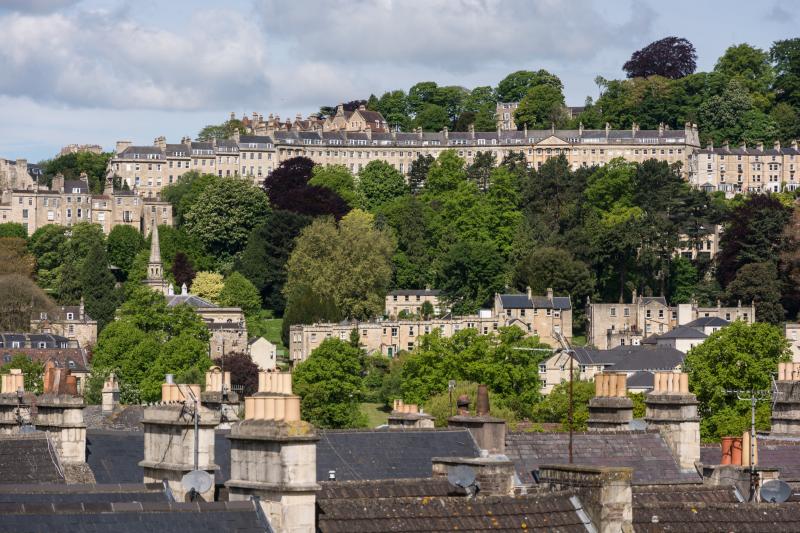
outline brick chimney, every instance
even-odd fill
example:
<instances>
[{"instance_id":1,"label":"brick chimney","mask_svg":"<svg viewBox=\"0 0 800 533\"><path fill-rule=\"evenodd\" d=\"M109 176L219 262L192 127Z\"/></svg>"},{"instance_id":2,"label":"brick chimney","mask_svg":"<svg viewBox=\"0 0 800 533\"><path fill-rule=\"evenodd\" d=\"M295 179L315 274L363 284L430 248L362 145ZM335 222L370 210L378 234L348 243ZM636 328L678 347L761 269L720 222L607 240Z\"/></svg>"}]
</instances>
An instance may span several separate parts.
<instances>
[{"instance_id":1,"label":"brick chimney","mask_svg":"<svg viewBox=\"0 0 800 533\"><path fill-rule=\"evenodd\" d=\"M604 372L595 375L595 397L589 400L589 409L588 430L597 432L608 431L628 430L632 419L633 407L632 400L627 397L626 381L627 377L625 373L616 373Z\"/></svg>"},{"instance_id":2,"label":"brick chimney","mask_svg":"<svg viewBox=\"0 0 800 533\"><path fill-rule=\"evenodd\" d=\"M56 367L50 360L45 366L44 379L44 393L37 398L36 428L47 433L53 442L63 463L84 463L86 446L86 427L83 416L84 400L77 394L77 379L71 375L69 370Z\"/></svg>"},{"instance_id":3,"label":"brick chimney","mask_svg":"<svg viewBox=\"0 0 800 533\"><path fill-rule=\"evenodd\" d=\"M633 469L628 467L595 468L571 465L541 465L539 469L539 481L551 491L575 491L580 504L587 514L597 533L609 533L632 532L633 511L631 482Z\"/></svg>"},{"instance_id":4,"label":"brick chimney","mask_svg":"<svg viewBox=\"0 0 800 533\"><path fill-rule=\"evenodd\" d=\"M392 412L388 418L389 429L421 428L433 428L435 420L433 416L421 412L417 404L404 404L403 399L395 399Z\"/></svg>"},{"instance_id":5,"label":"brick chimney","mask_svg":"<svg viewBox=\"0 0 800 533\"><path fill-rule=\"evenodd\" d=\"M215 448L214 431L219 422L219 415L200 404L200 385L179 385L172 382L172 376L168 374L166 382L162 384L162 403L147 407L144 411L143 422L145 435L144 458L139 464L144 470L144 483L159 483L166 480L177 501L182 502L188 500L189 494L181 482L183 476L194 469L195 441L194 416L195 409L199 415L197 441L198 469L208 472L213 478L219 466L214 463L214 452ZM213 484L209 490L198 495L205 501L214 501L214 488Z\"/></svg>"},{"instance_id":6,"label":"brick chimney","mask_svg":"<svg viewBox=\"0 0 800 533\"><path fill-rule=\"evenodd\" d=\"M772 414L771 433L776 434L800 436L800 363L782 362L778 364L778 377L775 383L777 389Z\"/></svg>"},{"instance_id":7,"label":"brick chimney","mask_svg":"<svg viewBox=\"0 0 800 533\"><path fill-rule=\"evenodd\" d=\"M489 454L505 454L506 421L503 419L490 416L489 395L487 385L478 385L475 416L469 415L469 404L463 405L463 399L459 398L458 415L448 418L448 427L464 428L468 429L476 443L481 450L487 450Z\"/></svg>"},{"instance_id":8,"label":"brick chimney","mask_svg":"<svg viewBox=\"0 0 800 533\"><path fill-rule=\"evenodd\" d=\"M101 410L102 414L107 415L113 413L119 405L120 396L119 383L114 373L112 372L105 381L102 390L102 406Z\"/></svg>"},{"instance_id":9,"label":"brick chimney","mask_svg":"<svg viewBox=\"0 0 800 533\"><path fill-rule=\"evenodd\" d=\"M654 388L645 397L646 411L645 419L649 428L658 429L671 450L681 469L685 471L695 471L695 463L700 461L700 419L698 415L698 402L695 395L689 392L688 383L688 373L656 372L654 376Z\"/></svg>"},{"instance_id":10,"label":"brick chimney","mask_svg":"<svg viewBox=\"0 0 800 533\"><path fill-rule=\"evenodd\" d=\"M316 482L316 442L319 438L314 427L300 419L300 398L292 393L291 373L261 372L259 376L259 393L245 399L245 419L233 425L229 437L231 444L231 479L225 483L231 501L247 500L254 495L260 498L260 504L275 532L315 532L315 494L319 487Z\"/></svg>"}]
</instances>

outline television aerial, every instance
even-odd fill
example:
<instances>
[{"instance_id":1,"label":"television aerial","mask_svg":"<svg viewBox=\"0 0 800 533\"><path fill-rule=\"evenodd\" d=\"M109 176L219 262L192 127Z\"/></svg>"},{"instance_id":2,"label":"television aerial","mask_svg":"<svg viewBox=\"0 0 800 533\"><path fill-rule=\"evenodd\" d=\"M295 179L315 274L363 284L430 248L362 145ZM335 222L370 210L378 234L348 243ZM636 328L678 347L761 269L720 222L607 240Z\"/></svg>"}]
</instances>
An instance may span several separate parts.
<instances>
[{"instance_id":1,"label":"television aerial","mask_svg":"<svg viewBox=\"0 0 800 533\"><path fill-rule=\"evenodd\" d=\"M760 496L762 501L772 503L782 503L788 500L792 493L792 489L789 484L782 480L778 479L773 479L763 483L759 491Z\"/></svg>"}]
</instances>

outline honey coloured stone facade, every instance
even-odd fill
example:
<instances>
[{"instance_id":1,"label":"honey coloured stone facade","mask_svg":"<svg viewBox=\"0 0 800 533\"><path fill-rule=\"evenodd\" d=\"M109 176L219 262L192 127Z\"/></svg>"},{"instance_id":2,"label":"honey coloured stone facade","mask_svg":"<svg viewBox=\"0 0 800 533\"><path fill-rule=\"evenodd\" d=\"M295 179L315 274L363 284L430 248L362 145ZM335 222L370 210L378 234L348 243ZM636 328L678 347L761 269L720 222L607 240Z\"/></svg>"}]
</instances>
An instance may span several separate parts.
<instances>
[{"instance_id":1,"label":"honey coloured stone facade","mask_svg":"<svg viewBox=\"0 0 800 533\"><path fill-rule=\"evenodd\" d=\"M626 345L639 345L646 337L663 334L697 319L707 317L717 317L729 321L742 320L749 324L755 321L755 305L721 306L719 302L716 307L701 307L694 303L682 304L670 306L663 297L648 297L638 296L634 293L630 303L588 303L587 308L587 343L599 349L604 350Z\"/></svg>"},{"instance_id":2,"label":"honey coloured stone facade","mask_svg":"<svg viewBox=\"0 0 800 533\"><path fill-rule=\"evenodd\" d=\"M723 191L728 198L740 193L795 191L800 185L800 151L796 141L789 146L782 147L780 143L776 141L771 148L765 148L762 142L750 147L743 143L740 147L730 147L727 143L720 147L715 147L711 143L697 154L697 171L693 185L708 191Z\"/></svg>"},{"instance_id":3,"label":"honey coloured stone facade","mask_svg":"<svg viewBox=\"0 0 800 533\"><path fill-rule=\"evenodd\" d=\"M384 320L364 322L319 323L308 325L295 325L290 328L289 360L294 364L304 361L325 339L332 338L348 341L353 330L357 331L361 346L369 353L378 353L392 358L402 351L412 351L421 336L438 331L441 336L450 337L463 329L474 329L484 335L497 332L501 327L516 326L528 335L537 335L542 342L555 346L552 331L560 332L569 339L572 335L572 309L569 297L553 297L550 291L547 296L533 296L529 293L496 295L493 308L481 310L478 315L456 316L448 315L428 320Z\"/></svg>"},{"instance_id":4,"label":"honey coloured stone facade","mask_svg":"<svg viewBox=\"0 0 800 533\"><path fill-rule=\"evenodd\" d=\"M432 289L397 289L386 295L385 312L388 317L392 319L398 318L401 314L420 317L422 316L422 308L425 302L430 303L434 311L434 315L440 316L445 314L450 311L440 300L440 291Z\"/></svg>"},{"instance_id":5,"label":"honey coloured stone facade","mask_svg":"<svg viewBox=\"0 0 800 533\"><path fill-rule=\"evenodd\" d=\"M33 188L35 184L34 176L30 172L29 166L26 159L17 159L13 161L0 158L0 190L27 189Z\"/></svg>"},{"instance_id":6,"label":"honey coloured stone facade","mask_svg":"<svg viewBox=\"0 0 800 533\"><path fill-rule=\"evenodd\" d=\"M88 179L84 174L79 180L66 180L61 176L54 177L51 189L34 188L24 189L8 189L3 191L0 203L0 222L15 222L24 225L31 236L38 228L48 224L56 224L68 227L81 222L98 224L107 235L115 225L129 225L144 233L148 233L151 229L153 220L158 224L172 225L172 205L155 197L142 197L132 191L114 190L109 183L102 194L91 194L89 190Z\"/></svg>"},{"instance_id":7,"label":"honey coloured stone facade","mask_svg":"<svg viewBox=\"0 0 800 533\"><path fill-rule=\"evenodd\" d=\"M31 331L59 335L78 342L80 346L87 348L95 345L97 341L97 322L85 312L83 298L78 306L60 306L55 313L41 313L31 318Z\"/></svg>"},{"instance_id":8,"label":"honey coloured stone facade","mask_svg":"<svg viewBox=\"0 0 800 533\"><path fill-rule=\"evenodd\" d=\"M683 130L671 130L665 127L654 130L640 130L636 125L624 130L590 130L580 127L574 130L537 130L476 132L472 129L466 132L425 132L421 131L399 132L367 127L362 131L316 129L309 131L286 129L266 131L257 130L255 135L234 134L231 140L202 143L184 139L180 145L167 144L161 136L152 146L133 146L127 141L118 141L116 153L109 163L109 175L118 175L134 190L146 197L158 194L160 190L190 170L222 176L244 176L258 185L283 161L299 156L304 156L321 165L343 165L357 175L370 161L379 160L387 162L403 174L407 174L417 157L427 155L437 157L445 150L453 150L470 165L479 152L491 152L498 164L511 153L522 153L529 167L538 168L551 157L565 156L573 170L583 166L603 165L616 158L638 162L654 159L680 164L684 178L696 183L696 151L700 148L697 127L688 123ZM355 111L353 115L362 116L370 112ZM345 127L343 122L332 127Z\"/></svg>"}]
</instances>

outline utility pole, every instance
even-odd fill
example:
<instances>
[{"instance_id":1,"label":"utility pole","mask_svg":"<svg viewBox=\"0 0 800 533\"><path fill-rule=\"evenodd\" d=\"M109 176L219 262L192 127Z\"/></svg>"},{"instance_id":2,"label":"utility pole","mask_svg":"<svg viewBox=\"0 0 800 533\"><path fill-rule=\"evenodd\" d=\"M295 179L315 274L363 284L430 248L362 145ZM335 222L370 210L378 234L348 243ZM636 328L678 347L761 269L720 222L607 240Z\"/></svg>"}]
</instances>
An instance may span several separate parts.
<instances>
[{"instance_id":1,"label":"utility pole","mask_svg":"<svg viewBox=\"0 0 800 533\"><path fill-rule=\"evenodd\" d=\"M569 464L573 464L573 421L574 407L573 378L574 370L573 366L574 358L574 351L569 342L561 333L554 330L551 334L561 346L561 353L565 353L570 359L569 386L568 415L569 434L568 449L568 460Z\"/></svg>"},{"instance_id":2,"label":"utility pole","mask_svg":"<svg viewBox=\"0 0 800 533\"><path fill-rule=\"evenodd\" d=\"M737 400L750 402L751 411L750 432L749 460L750 480L750 492L749 501L753 501L756 495L757 475L755 468L755 448L756 442L755 419L755 415L757 403L761 401L773 400L773 391L769 390L726 390L727 394L732 395L736 395Z\"/></svg>"}]
</instances>

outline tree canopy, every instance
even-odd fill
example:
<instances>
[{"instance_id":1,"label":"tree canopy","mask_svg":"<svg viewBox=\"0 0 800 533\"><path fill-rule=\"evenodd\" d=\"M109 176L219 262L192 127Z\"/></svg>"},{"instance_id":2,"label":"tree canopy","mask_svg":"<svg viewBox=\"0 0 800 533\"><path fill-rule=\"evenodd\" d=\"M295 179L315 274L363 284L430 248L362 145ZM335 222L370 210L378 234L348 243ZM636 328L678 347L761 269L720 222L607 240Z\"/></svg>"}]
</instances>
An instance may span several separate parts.
<instances>
[{"instance_id":1,"label":"tree canopy","mask_svg":"<svg viewBox=\"0 0 800 533\"><path fill-rule=\"evenodd\" d=\"M633 53L629 61L624 64L623 69L629 78L640 77L647 77L655 75L673 79L684 77L691 74L695 71L697 54L693 45L687 39L675 37L667 37L656 41Z\"/></svg>"}]
</instances>

